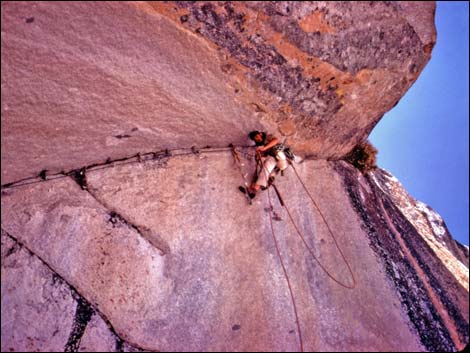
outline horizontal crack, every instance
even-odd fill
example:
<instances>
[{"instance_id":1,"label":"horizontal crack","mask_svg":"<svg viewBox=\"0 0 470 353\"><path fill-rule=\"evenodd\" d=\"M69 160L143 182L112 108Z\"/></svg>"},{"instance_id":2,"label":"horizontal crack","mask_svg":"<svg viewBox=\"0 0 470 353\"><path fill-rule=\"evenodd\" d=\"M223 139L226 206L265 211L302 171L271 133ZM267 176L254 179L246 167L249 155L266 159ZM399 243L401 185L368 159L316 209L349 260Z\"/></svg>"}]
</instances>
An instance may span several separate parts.
<instances>
[{"instance_id":1,"label":"horizontal crack","mask_svg":"<svg viewBox=\"0 0 470 353\"><path fill-rule=\"evenodd\" d=\"M164 158L168 158L185 155L204 153L211 153L227 151L231 151L231 147L212 147L208 146L199 149L193 145L191 148L186 148L168 149L143 153L138 153L134 155L113 160L109 158L104 162L100 163L96 163L67 171L69 172L62 171L58 173L51 174L47 174L47 169L41 170L37 175L20 179L12 182L1 185L1 190L33 184L41 182L45 182L66 177L71 175L75 176L83 171L103 169L125 164L139 163L146 161L158 160ZM242 148L253 148L257 146L235 146Z\"/></svg>"}]
</instances>

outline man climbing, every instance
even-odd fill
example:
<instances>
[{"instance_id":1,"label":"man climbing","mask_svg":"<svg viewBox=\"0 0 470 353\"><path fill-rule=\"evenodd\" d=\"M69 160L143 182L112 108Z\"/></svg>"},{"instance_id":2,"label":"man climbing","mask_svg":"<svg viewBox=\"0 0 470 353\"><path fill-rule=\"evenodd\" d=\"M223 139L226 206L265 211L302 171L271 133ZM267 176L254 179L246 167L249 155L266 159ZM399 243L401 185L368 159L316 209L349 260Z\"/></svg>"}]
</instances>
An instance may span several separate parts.
<instances>
[{"instance_id":1,"label":"man climbing","mask_svg":"<svg viewBox=\"0 0 470 353\"><path fill-rule=\"evenodd\" d=\"M273 176L276 166L279 171L284 171L289 165L288 158L285 152L286 148L283 144L279 142L278 138L264 132L256 131L249 132L249 136L256 144L256 155L258 163L257 176L256 180L252 183L248 189L249 198L254 198L259 190L267 187L270 180ZM244 188L240 187L241 192L245 192Z\"/></svg>"}]
</instances>

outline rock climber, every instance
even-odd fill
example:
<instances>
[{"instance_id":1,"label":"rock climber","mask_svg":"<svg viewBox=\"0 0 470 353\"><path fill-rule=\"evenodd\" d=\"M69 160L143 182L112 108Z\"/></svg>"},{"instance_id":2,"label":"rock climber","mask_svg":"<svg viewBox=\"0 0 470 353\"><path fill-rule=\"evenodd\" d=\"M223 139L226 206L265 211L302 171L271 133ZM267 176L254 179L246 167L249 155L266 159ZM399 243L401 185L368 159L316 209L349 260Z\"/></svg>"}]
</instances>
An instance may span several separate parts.
<instances>
[{"instance_id":1,"label":"rock climber","mask_svg":"<svg viewBox=\"0 0 470 353\"><path fill-rule=\"evenodd\" d=\"M247 191L250 198L254 198L259 190L267 187L276 172L285 170L289 165L288 157L286 154L288 148L281 143L279 141L275 136L258 131L251 131L248 136L252 140L256 143L256 155L258 163L257 176L256 180L251 184ZM239 188L243 192L245 191L243 187ZM288 153L291 156L290 150Z\"/></svg>"}]
</instances>

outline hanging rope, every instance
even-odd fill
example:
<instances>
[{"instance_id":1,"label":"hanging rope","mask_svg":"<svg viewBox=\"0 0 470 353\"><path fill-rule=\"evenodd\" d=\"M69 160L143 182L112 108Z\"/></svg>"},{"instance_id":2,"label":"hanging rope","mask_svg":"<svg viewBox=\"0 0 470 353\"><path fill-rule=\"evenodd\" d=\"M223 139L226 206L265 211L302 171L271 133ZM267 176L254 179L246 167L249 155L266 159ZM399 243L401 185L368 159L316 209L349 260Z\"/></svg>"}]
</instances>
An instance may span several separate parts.
<instances>
[{"instance_id":1,"label":"hanging rope","mask_svg":"<svg viewBox=\"0 0 470 353\"><path fill-rule=\"evenodd\" d=\"M300 351L303 352L303 343L300 326L297 309L293 292L289 277L282 258L275 234L272 219L274 218L273 211L273 206L271 200L269 188L268 189L268 198L270 207L269 208L270 211L269 214L270 223L272 236L279 259L287 282L293 306L300 344Z\"/></svg>"},{"instance_id":2,"label":"hanging rope","mask_svg":"<svg viewBox=\"0 0 470 353\"><path fill-rule=\"evenodd\" d=\"M350 273L352 281L352 285L348 285L340 282L325 268L315 255L297 226L288 207L286 205L278 189L274 183L271 184L273 187L278 197L280 204L285 208L294 227L298 235L308 250L310 254L315 260L323 271L337 284L348 289L353 289L356 285L354 275L348 262L338 244L336 239L323 214L302 180L296 170L292 163L290 163L298 179L322 218L328 230ZM274 213L274 208L272 204L269 185L268 187L269 217L272 237L275 245L276 251L280 261L288 287L294 311L300 345L300 351L303 352L303 342L299 319L293 291L287 271L283 261L282 257L275 234L273 223ZM260 164L262 169L269 175L268 171L260 154L257 151L257 159Z\"/></svg>"},{"instance_id":3,"label":"hanging rope","mask_svg":"<svg viewBox=\"0 0 470 353\"><path fill-rule=\"evenodd\" d=\"M328 230L343 260L346 265L351 276L352 281L352 285L347 285L340 282L331 275L329 271L325 268L314 254L310 247L307 243L305 239L302 235L294 221L292 216L287 206L284 205L289 216L298 234L312 256L327 275L334 281L338 284L348 289L354 289L356 285L356 281L352 270L349 263L343 253L327 221L313 197L310 193L305 184L300 177L296 169L292 163L290 164L302 186L320 215Z\"/></svg>"},{"instance_id":4,"label":"hanging rope","mask_svg":"<svg viewBox=\"0 0 470 353\"><path fill-rule=\"evenodd\" d=\"M272 182L272 186L273 186L279 198L280 204L285 208L292 223L298 235L306 247L310 254L318 264L323 271L335 282L339 285L345 288L350 289L354 289L356 285L356 281L354 275L348 262L337 242L336 238L333 233L326 219L317 204L300 177L292 163L290 163L298 179L315 207L318 211L329 232L330 236L332 237L336 247L341 255L342 258L347 267L352 279L352 285L345 284L336 279L325 267L319 260L315 255L302 234L293 218L291 213L289 209L283 200L277 187ZM269 174L265 166L263 159L259 155L258 160L265 172ZM270 209L272 209L271 199L270 201ZM268 195L269 193L269 186L268 188Z\"/></svg>"},{"instance_id":5,"label":"hanging rope","mask_svg":"<svg viewBox=\"0 0 470 353\"><path fill-rule=\"evenodd\" d=\"M252 205L252 200L249 195L248 193L249 185L247 178L248 174L246 172L245 174L244 165L241 160L238 152L233 144L230 144L229 147L231 148L233 156L244 181L244 193L250 205Z\"/></svg>"},{"instance_id":6,"label":"hanging rope","mask_svg":"<svg viewBox=\"0 0 470 353\"><path fill-rule=\"evenodd\" d=\"M277 240L275 235L273 223L273 218L278 219L274 214L274 209L271 200L269 189L268 189L269 213L269 217L271 229L271 234L280 263L287 283L293 307L300 345L300 351L303 352L303 343L297 309L293 292L289 277L285 266L282 257ZM244 166L234 146L231 145L233 155L236 162L242 175L246 189L248 189L247 176L244 172L242 167ZM258 164L261 159L257 157ZM250 204L252 204L251 199L250 200ZM281 196L278 194L279 198ZM264 164L261 165L264 167Z\"/></svg>"}]
</instances>

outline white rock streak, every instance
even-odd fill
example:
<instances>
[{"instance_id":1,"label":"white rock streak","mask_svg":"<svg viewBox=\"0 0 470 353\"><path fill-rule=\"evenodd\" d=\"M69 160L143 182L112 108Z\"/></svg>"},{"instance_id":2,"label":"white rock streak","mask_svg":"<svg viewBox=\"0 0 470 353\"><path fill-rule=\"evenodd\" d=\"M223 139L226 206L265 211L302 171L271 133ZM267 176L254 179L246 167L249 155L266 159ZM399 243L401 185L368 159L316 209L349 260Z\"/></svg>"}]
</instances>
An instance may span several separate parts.
<instances>
[{"instance_id":1,"label":"white rock streak","mask_svg":"<svg viewBox=\"0 0 470 353\"><path fill-rule=\"evenodd\" d=\"M395 204L415 228L446 267L454 276L460 284L469 290L469 275L468 268L457 258L450 252L448 242L452 241L452 237L447 231L441 216L430 207L422 202L414 199L408 193L398 180L398 179L383 169L382 171L371 173L372 178L378 187L385 193L391 197Z\"/></svg>"}]
</instances>

